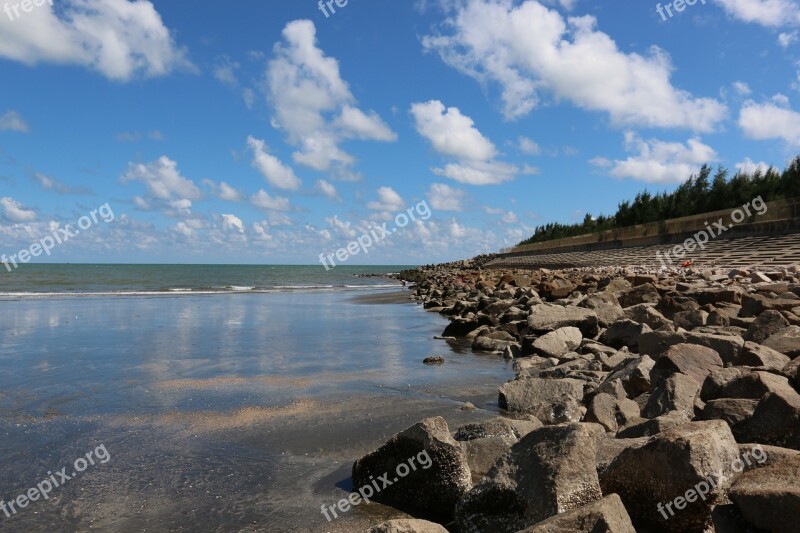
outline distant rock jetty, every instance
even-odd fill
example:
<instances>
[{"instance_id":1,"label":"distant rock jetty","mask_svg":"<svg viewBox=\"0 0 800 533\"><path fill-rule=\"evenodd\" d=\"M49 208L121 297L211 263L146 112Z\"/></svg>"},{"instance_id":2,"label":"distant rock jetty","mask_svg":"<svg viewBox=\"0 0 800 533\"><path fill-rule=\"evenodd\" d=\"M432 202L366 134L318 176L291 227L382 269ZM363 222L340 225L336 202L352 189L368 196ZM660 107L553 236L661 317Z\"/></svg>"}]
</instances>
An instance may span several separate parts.
<instances>
[{"instance_id":1,"label":"distant rock jetty","mask_svg":"<svg viewBox=\"0 0 800 533\"><path fill-rule=\"evenodd\" d=\"M564 270L485 270L490 255L468 261L401 272L400 278L413 284L415 298L427 309L448 316L451 321L441 336L467 339L474 349L514 360L516 378L498 387L498 402L508 415L451 430L443 418L428 418L402 432L354 465L353 482L366 483L426 450L433 466L413 471L372 498L419 518L386 522L372 532L609 532L693 532L800 531L800 275L794 266L765 271L706 269L588 268Z\"/></svg>"}]
</instances>

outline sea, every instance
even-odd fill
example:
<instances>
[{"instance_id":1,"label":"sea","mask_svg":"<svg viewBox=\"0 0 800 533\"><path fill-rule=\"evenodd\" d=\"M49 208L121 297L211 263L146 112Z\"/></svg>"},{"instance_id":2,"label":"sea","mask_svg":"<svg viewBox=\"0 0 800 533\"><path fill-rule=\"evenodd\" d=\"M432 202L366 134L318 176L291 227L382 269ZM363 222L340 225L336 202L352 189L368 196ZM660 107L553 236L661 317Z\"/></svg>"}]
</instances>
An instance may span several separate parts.
<instances>
[{"instance_id":1,"label":"sea","mask_svg":"<svg viewBox=\"0 0 800 533\"><path fill-rule=\"evenodd\" d=\"M443 416L452 428L498 415L497 387L514 376L512 365L496 355L475 353L464 343L439 339L448 319L411 301L411 290L387 276L403 266L346 266L327 271L320 266L132 265L25 265L11 272L0 271L0 502L17 502L19 496L59 482L46 497L0 509L0 531L53 531L228 531L311 532L366 531L370 526L403 515L399 510L376 503L356 507L329 522L320 512L321 506L335 504L352 490L352 462L380 446L393 435L429 416ZM444 365L428 366L422 360L439 354L445 357Z\"/></svg>"}]
</instances>

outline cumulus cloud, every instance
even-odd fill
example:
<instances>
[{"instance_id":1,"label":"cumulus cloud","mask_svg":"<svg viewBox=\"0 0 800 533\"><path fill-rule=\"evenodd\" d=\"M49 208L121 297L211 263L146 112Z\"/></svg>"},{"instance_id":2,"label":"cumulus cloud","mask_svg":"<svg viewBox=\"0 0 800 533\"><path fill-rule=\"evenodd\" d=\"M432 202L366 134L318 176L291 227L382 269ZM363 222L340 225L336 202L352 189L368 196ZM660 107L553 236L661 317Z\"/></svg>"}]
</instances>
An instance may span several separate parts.
<instances>
[{"instance_id":1,"label":"cumulus cloud","mask_svg":"<svg viewBox=\"0 0 800 533\"><path fill-rule=\"evenodd\" d=\"M148 192L153 198L164 201L168 201L176 199L188 199L193 200L202 198L201 192L191 179L186 178L179 172L177 163L166 156L162 156L157 160L147 164L135 163L129 163L129 168L122 178L123 183L137 181L144 184Z\"/></svg>"},{"instance_id":2,"label":"cumulus cloud","mask_svg":"<svg viewBox=\"0 0 800 533\"><path fill-rule=\"evenodd\" d=\"M781 139L790 145L800 146L800 113L786 107L786 97L772 99L773 101L760 104L753 101L746 102L741 109L738 122L746 137L757 140L764 140Z\"/></svg>"},{"instance_id":3,"label":"cumulus cloud","mask_svg":"<svg viewBox=\"0 0 800 533\"><path fill-rule=\"evenodd\" d=\"M30 131L29 125L27 123L18 112L11 110L0 115L0 131L14 131L26 133ZM3 38L0 35L0 40Z\"/></svg>"},{"instance_id":4,"label":"cumulus cloud","mask_svg":"<svg viewBox=\"0 0 800 533\"><path fill-rule=\"evenodd\" d=\"M245 233L244 225L241 219L235 215L229 214L222 214L222 226L223 230L228 231L235 231L241 234Z\"/></svg>"},{"instance_id":5,"label":"cumulus cloud","mask_svg":"<svg viewBox=\"0 0 800 533\"><path fill-rule=\"evenodd\" d=\"M778 36L778 42L783 48L787 48L794 43L798 41L798 38L800 34L797 30L791 32L785 33L780 33Z\"/></svg>"},{"instance_id":6,"label":"cumulus cloud","mask_svg":"<svg viewBox=\"0 0 800 533\"><path fill-rule=\"evenodd\" d=\"M269 211L288 211L290 208L290 204L288 198L270 196L267 192L262 189L251 197L251 202L255 207Z\"/></svg>"},{"instance_id":7,"label":"cumulus cloud","mask_svg":"<svg viewBox=\"0 0 800 533\"><path fill-rule=\"evenodd\" d=\"M542 151L538 143L524 136L520 136L518 140L518 149L523 153L527 155L534 155L536 156L541 155Z\"/></svg>"},{"instance_id":8,"label":"cumulus cloud","mask_svg":"<svg viewBox=\"0 0 800 533\"><path fill-rule=\"evenodd\" d=\"M596 158L590 161L595 166L607 168L610 175L619 178L628 178L653 183L680 183L684 181L691 175L696 173L702 164L717 160L717 154L711 147L701 142L700 138L691 138L686 143L661 141L656 139L644 140L632 132L626 132L624 145L627 152L631 152L635 154L623 160L611 161L605 158Z\"/></svg>"},{"instance_id":9,"label":"cumulus cloud","mask_svg":"<svg viewBox=\"0 0 800 533\"><path fill-rule=\"evenodd\" d=\"M325 180L320 179L316 182L315 186L315 190L316 190L326 197L333 200L340 201L340 198L336 189L334 185Z\"/></svg>"},{"instance_id":10,"label":"cumulus cloud","mask_svg":"<svg viewBox=\"0 0 800 533\"><path fill-rule=\"evenodd\" d=\"M727 108L715 99L698 98L672 85L670 79L673 68L669 56L658 47L651 47L645 55L621 52L610 36L596 29L597 20L591 16L565 18L554 9L549 9L535 0L527 0L516 6L509 0L467 0L456 4L454 13L443 26L445 33L423 37L425 50L437 52L445 63L484 84L492 82L500 85L504 116L508 119L519 119L539 106L544 95L549 94L556 100L566 100L583 109L608 113L614 123L652 127L680 127L700 131L711 131L726 116Z\"/></svg>"},{"instance_id":11,"label":"cumulus cloud","mask_svg":"<svg viewBox=\"0 0 800 533\"><path fill-rule=\"evenodd\" d=\"M252 150L254 158L252 162L253 167L257 169L268 182L275 187L290 190L298 190L303 182L296 176L292 168L284 164L276 157L268 153L268 148L263 140L249 136L247 140L248 147Z\"/></svg>"},{"instance_id":12,"label":"cumulus cloud","mask_svg":"<svg viewBox=\"0 0 800 533\"><path fill-rule=\"evenodd\" d=\"M437 211L463 211L464 191L444 184L433 183L430 188L427 195L431 208Z\"/></svg>"},{"instance_id":13,"label":"cumulus cloud","mask_svg":"<svg viewBox=\"0 0 800 533\"><path fill-rule=\"evenodd\" d=\"M153 4L146 0L64 0L57 11L46 3L25 14L24 24L0 16L0 57L32 65L47 63L79 65L96 71L112 80L126 82L138 77L154 77L166 75L177 69L194 69L184 47L178 46Z\"/></svg>"},{"instance_id":14,"label":"cumulus cloud","mask_svg":"<svg viewBox=\"0 0 800 533\"><path fill-rule=\"evenodd\" d=\"M287 24L283 31L284 40L275 46L273 57L268 63L264 86L267 97L274 109L273 126L285 132L289 143L299 149L293 155L294 161L319 171L336 170L336 174L349 175L348 169L355 163L355 158L338 147L342 140L352 138L377 141L394 141L397 137L375 112L363 112L355 106L356 102L346 81L341 78L338 60L327 56L317 45L315 25L310 20L297 20Z\"/></svg>"},{"instance_id":15,"label":"cumulus cloud","mask_svg":"<svg viewBox=\"0 0 800 533\"><path fill-rule=\"evenodd\" d=\"M242 200L242 194L232 186L223 181L218 184L211 180L206 179L202 181L203 185L210 189L213 196L223 201L238 202Z\"/></svg>"},{"instance_id":16,"label":"cumulus cloud","mask_svg":"<svg viewBox=\"0 0 800 533\"><path fill-rule=\"evenodd\" d=\"M516 166L494 160L498 153L495 145L476 128L473 120L454 107L446 108L443 103L437 100L432 100L427 102L412 104L411 111L418 133L429 141L435 150L444 157L457 158L456 162L447 163L444 167L432 169L435 174L463 183L475 185L489 185L502 183L512 179L521 171Z\"/></svg>"},{"instance_id":17,"label":"cumulus cloud","mask_svg":"<svg viewBox=\"0 0 800 533\"><path fill-rule=\"evenodd\" d=\"M757 171L763 174L768 170L771 166L766 163L762 161L757 163L753 162L751 158L747 157L741 162L736 164L735 167L737 171L749 174L753 174Z\"/></svg>"},{"instance_id":18,"label":"cumulus cloud","mask_svg":"<svg viewBox=\"0 0 800 533\"><path fill-rule=\"evenodd\" d=\"M393 212L403 210L405 206L404 201L400 195L390 187L384 187L377 189L379 200L370 202L367 205L368 209L376 211Z\"/></svg>"},{"instance_id":19,"label":"cumulus cloud","mask_svg":"<svg viewBox=\"0 0 800 533\"><path fill-rule=\"evenodd\" d=\"M0 209L5 220L14 223L19 223L32 222L36 220L37 216L35 211L24 206L21 203L10 197L0 198Z\"/></svg>"},{"instance_id":20,"label":"cumulus cloud","mask_svg":"<svg viewBox=\"0 0 800 533\"><path fill-rule=\"evenodd\" d=\"M800 6L795 0L716 0L730 16L744 22L757 24L768 27L796 26L800 24Z\"/></svg>"}]
</instances>

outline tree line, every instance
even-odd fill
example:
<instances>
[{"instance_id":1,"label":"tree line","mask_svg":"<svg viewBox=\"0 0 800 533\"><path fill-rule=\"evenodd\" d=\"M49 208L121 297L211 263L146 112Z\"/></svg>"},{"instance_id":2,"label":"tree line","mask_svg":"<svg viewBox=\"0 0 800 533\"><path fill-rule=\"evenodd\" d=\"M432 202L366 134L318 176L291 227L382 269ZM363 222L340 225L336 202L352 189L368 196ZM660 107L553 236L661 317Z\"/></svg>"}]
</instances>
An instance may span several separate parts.
<instances>
[{"instance_id":1,"label":"tree line","mask_svg":"<svg viewBox=\"0 0 800 533\"><path fill-rule=\"evenodd\" d=\"M729 171L723 167L718 167L712 179L712 168L707 164L671 193L663 192L654 195L646 190L637 194L634 200L620 202L616 214L609 216L602 215L594 217L587 212L582 223L564 224L556 222L538 226L531 237L521 242L520 245L530 244L660 221L739 207L760 195L765 202L800 197L800 155L781 172L771 166L765 173L758 169L751 173L739 171L729 179Z\"/></svg>"}]
</instances>

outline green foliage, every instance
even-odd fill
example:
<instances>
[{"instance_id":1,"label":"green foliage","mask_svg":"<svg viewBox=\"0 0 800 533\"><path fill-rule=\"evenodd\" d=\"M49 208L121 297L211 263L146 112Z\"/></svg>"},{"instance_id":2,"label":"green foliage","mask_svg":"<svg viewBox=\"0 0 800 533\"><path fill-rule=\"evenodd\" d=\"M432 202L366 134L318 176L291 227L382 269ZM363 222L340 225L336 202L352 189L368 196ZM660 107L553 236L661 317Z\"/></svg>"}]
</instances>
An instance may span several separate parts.
<instances>
[{"instance_id":1,"label":"green foliage","mask_svg":"<svg viewBox=\"0 0 800 533\"><path fill-rule=\"evenodd\" d=\"M739 207L759 196L766 202L782 199L800 197L800 156L797 156L782 173L771 167L763 174L759 169L752 173L738 172L728 181L728 169L719 167L713 177L711 167L704 165L697 175L693 175L671 193L662 192L654 195L646 191L637 194L634 200L621 202L615 215L593 217L588 213L581 224L569 224L551 223L537 227L533 236L519 244L531 244L632 226Z\"/></svg>"}]
</instances>

